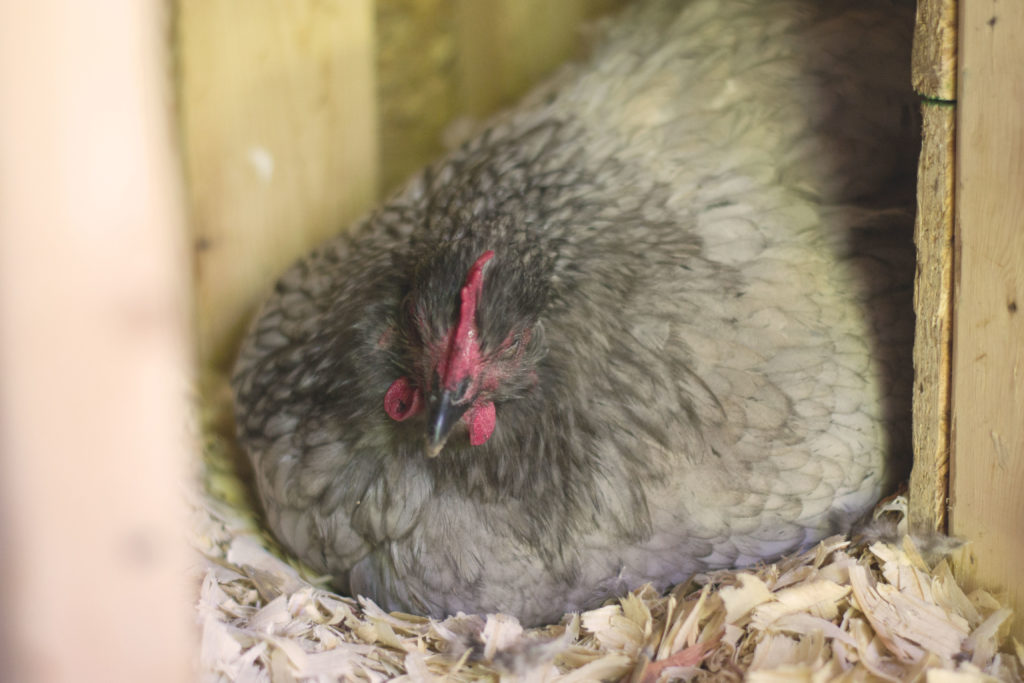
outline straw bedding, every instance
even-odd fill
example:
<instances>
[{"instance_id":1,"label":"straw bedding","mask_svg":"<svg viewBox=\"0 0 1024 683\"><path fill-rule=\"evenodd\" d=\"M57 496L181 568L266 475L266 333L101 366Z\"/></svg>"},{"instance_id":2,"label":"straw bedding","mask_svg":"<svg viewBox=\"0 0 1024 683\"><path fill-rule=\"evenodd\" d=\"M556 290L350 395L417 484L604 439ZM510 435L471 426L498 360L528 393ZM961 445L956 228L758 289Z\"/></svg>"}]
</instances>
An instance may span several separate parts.
<instances>
[{"instance_id":1,"label":"straw bedding","mask_svg":"<svg viewBox=\"0 0 1024 683\"><path fill-rule=\"evenodd\" d=\"M559 624L525 631L514 618L502 615L460 615L441 621L403 614L387 614L370 601L340 596L324 588L327 582L287 559L261 528L244 480L244 469L230 443L229 398L222 382L207 392L202 417L203 457L191 496L193 544L197 550L197 617L201 631L200 664L203 681L554 681L914 681L1022 681L1024 646L1005 637L1011 612L994 596L980 589L966 594L951 573L949 551L965 552L946 540L916 541L905 534L905 501L898 497L879 507L871 531L857 538L831 537L802 554L745 570L700 575L663 596L644 586L620 600L582 614L567 614Z\"/></svg>"}]
</instances>

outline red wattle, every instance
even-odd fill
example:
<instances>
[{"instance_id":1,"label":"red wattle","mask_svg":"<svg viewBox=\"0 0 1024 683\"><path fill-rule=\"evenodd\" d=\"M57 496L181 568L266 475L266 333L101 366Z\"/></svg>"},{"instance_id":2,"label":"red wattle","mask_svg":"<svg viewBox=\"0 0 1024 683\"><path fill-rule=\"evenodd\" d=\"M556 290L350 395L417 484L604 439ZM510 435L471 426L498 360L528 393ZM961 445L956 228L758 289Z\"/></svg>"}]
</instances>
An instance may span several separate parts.
<instances>
[{"instance_id":1,"label":"red wattle","mask_svg":"<svg viewBox=\"0 0 1024 683\"><path fill-rule=\"evenodd\" d=\"M471 445L476 446L483 444L489 439L493 432L496 422L496 412L493 402L486 402L474 405L467 413L465 417L469 427L469 435Z\"/></svg>"}]
</instances>

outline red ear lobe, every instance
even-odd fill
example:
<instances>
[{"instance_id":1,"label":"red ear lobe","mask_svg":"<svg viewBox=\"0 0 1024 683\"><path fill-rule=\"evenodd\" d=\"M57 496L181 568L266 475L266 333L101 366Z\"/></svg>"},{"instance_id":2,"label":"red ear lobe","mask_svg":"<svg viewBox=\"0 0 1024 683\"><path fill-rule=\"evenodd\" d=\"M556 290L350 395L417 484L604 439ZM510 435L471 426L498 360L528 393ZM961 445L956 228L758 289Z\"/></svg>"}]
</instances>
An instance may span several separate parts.
<instances>
[{"instance_id":1,"label":"red ear lobe","mask_svg":"<svg viewBox=\"0 0 1024 683\"><path fill-rule=\"evenodd\" d=\"M489 439L493 432L496 422L496 412L493 402L486 402L474 405L466 415L464 419L468 422L470 441L471 445L476 446L483 444Z\"/></svg>"},{"instance_id":2,"label":"red ear lobe","mask_svg":"<svg viewBox=\"0 0 1024 683\"><path fill-rule=\"evenodd\" d=\"M384 399L384 408L389 417L397 421L402 421L416 414L421 410L423 402L420 390L412 385L407 378L403 377L394 381L386 392Z\"/></svg>"}]
</instances>

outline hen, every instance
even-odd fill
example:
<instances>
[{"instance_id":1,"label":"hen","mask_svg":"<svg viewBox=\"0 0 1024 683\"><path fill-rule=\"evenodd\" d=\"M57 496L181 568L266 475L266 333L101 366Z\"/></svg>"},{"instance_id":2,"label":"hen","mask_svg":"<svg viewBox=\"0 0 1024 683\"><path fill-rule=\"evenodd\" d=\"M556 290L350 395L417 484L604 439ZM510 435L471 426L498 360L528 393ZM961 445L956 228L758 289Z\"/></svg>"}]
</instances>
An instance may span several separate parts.
<instances>
[{"instance_id":1,"label":"hen","mask_svg":"<svg viewBox=\"0 0 1024 683\"><path fill-rule=\"evenodd\" d=\"M243 344L234 372L239 438L251 457L268 525L287 548L345 591L370 597L386 608L439 616L458 612L509 612L528 624L548 622L649 581L661 588L705 570L745 565L793 551L852 525L900 473L909 444L911 226L916 132L908 69L913 7L884 0L837 2L667 0L642 3L623 14L587 63L570 69L446 158L427 169L362 222L300 261L281 278Z\"/></svg>"}]
</instances>

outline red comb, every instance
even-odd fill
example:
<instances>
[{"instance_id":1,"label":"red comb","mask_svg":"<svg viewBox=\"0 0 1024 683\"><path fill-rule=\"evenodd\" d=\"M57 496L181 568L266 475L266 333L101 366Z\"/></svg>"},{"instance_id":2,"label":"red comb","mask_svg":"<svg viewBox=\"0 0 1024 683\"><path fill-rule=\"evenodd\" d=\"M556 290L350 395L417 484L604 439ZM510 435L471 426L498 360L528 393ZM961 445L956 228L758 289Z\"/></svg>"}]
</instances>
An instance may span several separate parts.
<instances>
[{"instance_id":1,"label":"red comb","mask_svg":"<svg viewBox=\"0 0 1024 683\"><path fill-rule=\"evenodd\" d=\"M477 337L476 310L483 284L483 269L486 263L494 257L494 251L488 250L479 257L468 272L465 283L461 290L461 298L459 316L452 339L448 357L440 373L443 387L450 390L456 390L461 382L466 378L479 363L480 350Z\"/></svg>"}]
</instances>

